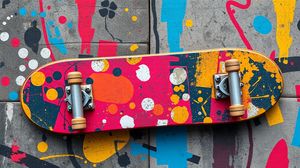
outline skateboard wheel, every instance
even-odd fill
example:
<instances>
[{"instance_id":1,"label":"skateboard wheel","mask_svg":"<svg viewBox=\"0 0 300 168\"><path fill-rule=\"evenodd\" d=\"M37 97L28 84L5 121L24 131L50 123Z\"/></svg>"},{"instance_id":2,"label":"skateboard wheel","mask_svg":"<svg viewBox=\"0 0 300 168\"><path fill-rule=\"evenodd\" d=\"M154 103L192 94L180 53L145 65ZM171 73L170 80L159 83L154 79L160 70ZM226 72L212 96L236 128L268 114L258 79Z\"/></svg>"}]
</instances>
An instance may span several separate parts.
<instances>
[{"instance_id":1,"label":"skateboard wheel","mask_svg":"<svg viewBox=\"0 0 300 168\"><path fill-rule=\"evenodd\" d=\"M67 78L68 76L68 83L71 84L81 84L82 82L82 74L80 72L76 71L77 72L72 72L68 73Z\"/></svg>"},{"instance_id":2,"label":"skateboard wheel","mask_svg":"<svg viewBox=\"0 0 300 168\"><path fill-rule=\"evenodd\" d=\"M86 128L86 119L84 118L74 118L76 119L72 119L72 128L73 130L84 129Z\"/></svg>"},{"instance_id":3,"label":"skateboard wheel","mask_svg":"<svg viewBox=\"0 0 300 168\"><path fill-rule=\"evenodd\" d=\"M225 67L227 72L230 73L228 72L239 71L240 69L240 64L238 60L236 59L231 59L226 61L225 62Z\"/></svg>"},{"instance_id":4,"label":"skateboard wheel","mask_svg":"<svg viewBox=\"0 0 300 168\"><path fill-rule=\"evenodd\" d=\"M244 105L233 105L229 107L230 112L230 116L235 117L241 116L244 115L245 112Z\"/></svg>"}]
</instances>

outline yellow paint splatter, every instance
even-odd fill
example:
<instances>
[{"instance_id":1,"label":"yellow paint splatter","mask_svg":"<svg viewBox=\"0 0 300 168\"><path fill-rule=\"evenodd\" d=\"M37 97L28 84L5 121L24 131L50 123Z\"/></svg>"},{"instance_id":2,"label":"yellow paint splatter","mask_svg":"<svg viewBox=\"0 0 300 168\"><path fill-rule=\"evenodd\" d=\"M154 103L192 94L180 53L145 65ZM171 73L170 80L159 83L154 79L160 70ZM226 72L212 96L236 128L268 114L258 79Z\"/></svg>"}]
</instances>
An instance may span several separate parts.
<instances>
[{"instance_id":1,"label":"yellow paint splatter","mask_svg":"<svg viewBox=\"0 0 300 168\"><path fill-rule=\"evenodd\" d=\"M131 65L135 65L139 63L142 59L142 57L131 57L126 59L127 63Z\"/></svg>"},{"instance_id":2,"label":"yellow paint splatter","mask_svg":"<svg viewBox=\"0 0 300 168\"><path fill-rule=\"evenodd\" d=\"M188 109L184 106L180 107L182 106L176 106L176 107L172 109L171 113L171 117L174 122L180 124L182 124L186 122L189 116L189 114Z\"/></svg>"},{"instance_id":3,"label":"yellow paint splatter","mask_svg":"<svg viewBox=\"0 0 300 168\"><path fill-rule=\"evenodd\" d=\"M133 52L134 52L139 48L138 44L132 44L130 47L130 51Z\"/></svg>"},{"instance_id":4,"label":"yellow paint splatter","mask_svg":"<svg viewBox=\"0 0 300 168\"><path fill-rule=\"evenodd\" d=\"M127 8L125 8L124 11L127 12L130 10Z\"/></svg>"},{"instance_id":5,"label":"yellow paint splatter","mask_svg":"<svg viewBox=\"0 0 300 168\"><path fill-rule=\"evenodd\" d=\"M134 102L131 102L129 105L130 110L131 109L135 109L136 106Z\"/></svg>"},{"instance_id":6,"label":"yellow paint splatter","mask_svg":"<svg viewBox=\"0 0 300 168\"><path fill-rule=\"evenodd\" d=\"M212 118L210 117L205 117L203 122L206 123L212 123Z\"/></svg>"},{"instance_id":7,"label":"yellow paint splatter","mask_svg":"<svg viewBox=\"0 0 300 168\"><path fill-rule=\"evenodd\" d=\"M44 141L40 141L42 142L39 142L37 146L37 150L42 153L46 152L48 149L48 144Z\"/></svg>"},{"instance_id":8,"label":"yellow paint splatter","mask_svg":"<svg viewBox=\"0 0 300 168\"><path fill-rule=\"evenodd\" d=\"M266 118L268 122L269 126L273 126L284 122L284 121L281 110L278 103L276 103L271 109L267 111L265 115L266 115Z\"/></svg>"},{"instance_id":9,"label":"yellow paint splatter","mask_svg":"<svg viewBox=\"0 0 300 168\"><path fill-rule=\"evenodd\" d=\"M179 103L180 97L178 95L174 94L172 94L170 98L170 100L171 100L174 105L175 103L175 105Z\"/></svg>"},{"instance_id":10,"label":"yellow paint splatter","mask_svg":"<svg viewBox=\"0 0 300 168\"><path fill-rule=\"evenodd\" d=\"M35 86L39 86L43 85L45 81L45 77L44 73L40 72L37 72L33 74L31 78L31 83Z\"/></svg>"},{"instance_id":11,"label":"yellow paint splatter","mask_svg":"<svg viewBox=\"0 0 300 168\"><path fill-rule=\"evenodd\" d=\"M193 20L189 19L187 20L186 21L186 27L190 27L189 28L193 26Z\"/></svg>"},{"instance_id":12,"label":"yellow paint splatter","mask_svg":"<svg viewBox=\"0 0 300 168\"><path fill-rule=\"evenodd\" d=\"M57 90L52 88L50 89L46 92L46 95L47 99L52 100L50 101L56 100L58 96L58 92L56 91Z\"/></svg>"},{"instance_id":13,"label":"yellow paint splatter","mask_svg":"<svg viewBox=\"0 0 300 168\"><path fill-rule=\"evenodd\" d=\"M83 160L84 158L78 155L70 154L58 154L56 155L52 155L44 157L41 157L40 160L46 160L54 158L69 157L73 157Z\"/></svg>"},{"instance_id":14,"label":"yellow paint splatter","mask_svg":"<svg viewBox=\"0 0 300 168\"><path fill-rule=\"evenodd\" d=\"M276 30L276 39L279 50L279 59L280 63L283 59L283 63L285 64L289 63L287 59L289 54L289 49L291 45L293 40L291 36L290 35L290 31L291 23L293 22L294 18L294 13L296 2L296 0L273 0L274 8L274 10L276 14L277 23Z\"/></svg>"},{"instance_id":15,"label":"yellow paint splatter","mask_svg":"<svg viewBox=\"0 0 300 168\"><path fill-rule=\"evenodd\" d=\"M127 130L123 130L121 131L115 131L110 133L108 132L99 132L90 134L86 134L83 143L83 152L87 160L93 163L99 163L109 158L115 154L116 153L115 146L115 142L119 142L117 144L117 150L121 150L128 142L130 137L129 131Z\"/></svg>"},{"instance_id":16,"label":"yellow paint splatter","mask_svg":"<svg viewBox=\"0 0 300 168\"><path fill-rule=\"evenodd\" d=\"M134 15L134 16L131 17L131 19L134 23L135 22L138 20L138 17Z\"/></svg>"}]
</instances>

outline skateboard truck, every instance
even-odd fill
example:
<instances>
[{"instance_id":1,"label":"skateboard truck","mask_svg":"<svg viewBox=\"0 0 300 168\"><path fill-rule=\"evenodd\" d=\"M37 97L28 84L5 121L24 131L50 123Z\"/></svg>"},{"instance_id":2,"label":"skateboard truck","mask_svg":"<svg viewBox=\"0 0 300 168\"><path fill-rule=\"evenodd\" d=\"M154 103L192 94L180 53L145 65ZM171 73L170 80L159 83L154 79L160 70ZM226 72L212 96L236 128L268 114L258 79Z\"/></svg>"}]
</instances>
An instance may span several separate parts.
<instances>
[{"instance_id":1,"label":"skateboard truck","mask_svg":"<svg viewBox=\"0 0 300 168\"><path fill-rule=\"evenodd\" d=\"M72 129L74 130L85 129L86 127L86 120L84 117L84 111L93 110L94 108L93 98L92 93L92 87L90 84L86 85L81 85L82 83L82 76L80 72L72 72L68 73L68 82L70 86L66 86L66 90L67 98L64 100L67 102L68 106L68 111L72 111L73 118L72 121Z\"/></svg>"},{"instance_id":2,"label":"skateboard truck","mask_svg":"<svg viewBox=\"0 0 300 168\"><path fill-rule=\"evenodd\" d=\"M241 88L243 85L240 81L240 74L239 72L240 68L240 64L238 60L234 59L230 59L225 62L225 68L228 73L229 74L215 74L214 77L214 83L216 90L216 99L223 99L229 97L230 97L231 105L229 108L230 112L230 116L235 117L244 115L244 105L242 104L241 95Z\"/></svg>"}]
</instances>

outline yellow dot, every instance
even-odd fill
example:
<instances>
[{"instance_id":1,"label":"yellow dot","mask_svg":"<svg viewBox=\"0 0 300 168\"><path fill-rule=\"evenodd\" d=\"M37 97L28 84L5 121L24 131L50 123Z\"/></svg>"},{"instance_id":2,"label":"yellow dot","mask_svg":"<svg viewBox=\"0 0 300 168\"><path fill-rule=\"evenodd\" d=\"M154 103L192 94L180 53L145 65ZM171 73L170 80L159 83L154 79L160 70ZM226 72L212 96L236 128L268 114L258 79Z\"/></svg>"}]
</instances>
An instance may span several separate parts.
<instances>
[{"instance_id":1,"label":"yellow dot","mask_svg":"<svg viewBox=\"0 0 300 168\"><path fill-rule=\"evenodd\" d=\"M89 162L86 160L83 162L86 164Z\"/></svg>"},{"instance_id":2,"label":"yellow dot","mask_svg":"<svg viewBox=\"0 0 300 168\"><path fill-rule=\"evenodd\" d=\"M189 19L187 20L186 21L186 26L188 27L192 27L193 25L193 21Z\"/></svg>"},{"instance_id":3,"label":"yellow dot","mask_svg":"<svg viewBox=\"0 0 300 168\"><path fill-rule=\"evenodd\" d=\"M100 72L104 72L108 70L109 66L109 62L108 61L104 59L105 60L102 60L104 64L104 67L102 71Z\"/></svg>"},{"instance_id":4,"label":"yellow dot","mask_svg":"<svg viewBox=\"0 0 300 168\"><path fill-rule=\"evenodd\" d=\"M131 57L126 59L128 64L133 65L135 65L139 63L142 59L142 57Z\"/></svg>"},{"instance_id":5,"label":"yellow dot","mask_svg":"<svg viewBox=\"0 0 300 168\"><path fill-rule=\"evenodd\" d=\"M205 117L204 119L204 123L212 123L212 121L211 117Z\"/></svg>"},{"instance_id":6,"label":"yellow dot","mask_svg":"<svg viewBox=\"0 0 300 168\"><path fill-rule=\"evenodd\" d=\"M40 72L37 72L33 74L31 78L31 83L35 86L39 86L43 85L45 81L45 77L44 73Z\"/></svg>"},{"instance_id":7,"label":"yellow dot","mask_svg":"<svg viewBox=\"0 0 300 168\"><path fill-rule=\"evenodd\" d=\"M185 86L183 85L181 85L179 86L181 91L184 92L185 88Z\"/></svg>"},{"instance_id":8,"label":"yellow dot","mask_svg":"<svg viewBox=\"0 0 300 168\"><path fill-rule=\"evenodd\" d=\"M129 105L130 110L131 109L135 109L136 106L134 102L131 102Z\"/></svg>"},{"instance_id":9,"label":"yellow dot","mask_svg":"<svg viewBox=\"0 0 300 168\"><path fill-rule=\"evenodd\" d=\"M125 8L124 11L127 12L130 10L127 8Z\"/></svg>"},{"instance_id":10,"label":"yellow dot","mask_svg":"<svg viewBox=\"0 0 300 168\"><path fill-rule=\"evenodd\" d=\"M281 86L278 86L278 89L281 89Z\"/></svg>"},{"instance_id":11,"label":"yellow dot","mask_svg":"<svg viewBox=\"0 0 300 168\"><path fill-rule=\"evenodd\" d=\"M130 51L133 52L134 52L140 47L136 44L132 44L130 47Z\"/></svg>"},{"instance_id":12,"label":"yellow dot","mask_svg":"<svg viewBox=\"0 0 300 168\"><path fill-rule=\"evenodd\" d=\"M203 92L200 90L199 89L198 94L201 94Z\"/></svg>"},{"instance_id":13,"label":"yellow dot","mask_svg":"<svg viewBox=\"0 0 300 168\"><path fill-rule=\"evenodd\" d=\"M182 124L186 122L189 116L189 114L188 109L184 106L180 107L182 106L177 106L172 110L171 115L171 117L174 122L180 124Z\"/></svg>"},{"instance_id":14,"label":"yellow dot","mask_svg":"<svg viewBox=\"0 0 300 168\"><path fill-rule=\"evenodd\" d=\"M286 59L284 59L283 62L284 64L288 64L288 60Z\"/></svg>"},{"instance_id":15,"label":"yellow dot","mask_svg":"<svg viewBox=\"0 0 300 168\"><path fill-rule=\"evenodd\" d=\"M137 21L138 17L134 15L134 16L131 17L132 21L135 22Z\"/></svg>"},{"instance_id":16,"label":"yellow dot","mask_svg":"<svg viewBox=\"0 0 300 168\"><path fill-rule=\"evenodd\" d=\"M203 102L203 98L201 97L199 97L198 100L198 102Z\"/></svg>"},{"instance_id":17,"label":"yellow dot","mask_svg":"<svg viewBox=\"0 0 300 168\"><path fill-rule=\"evenodd\" d=\"M57 99L58 95L57 91L56 90L51 88L52 89L50 89L46 92L46 96L49 100L53 100L52 101Z\"/></svg>"},{"instance_id":18,"label":"yellow dot","mask_svg":"<svg viewBox=\"0 0 300 168\"><path fill-rule=\"evenodd\" d=\"M271 78L274 78L274 74L271 74Z\"/></svg>"},{"instance_id":19,"label":"yellow dot","mask_svg":"<svg viewBox=\"0 0 300 168\"><path fill-rule=\"evenodd\" d=\"M180 88L179 86L175 86L174 89L175 92L177 92L181 89Z\"/></svg>"},{"instance_id":20,"label":"yellow dot","mask_svg":"<svg viewBox=\"0 0 300 168\"><path fill-rule=\"evenodd\" d=\"M93 163L93 167L96 167L98 165L94 164Z\"/></svg>"},{"instance_id":21,"label":"yellow dot","mask_svg":"<svg viewBox=\"0 0 300 168\"><path fill-rule=\"evenodd\" d=\"M172 104L176 104L175 105L179 103L180 97L177 95L173 94L170 98L170 100L174 103Z\"/></svg>"},{"instance_id":22,"label":"yellow dot","mask_svg":"<svg viewBox=\"0 0 300 168\"><path fill-rule=\"evenodd\" d=\"M48 144L44 141L40 141L42 142L39 142L37 146L37 150L42 153L46 152L48 148Z\"/></svg>"}]
</instances>

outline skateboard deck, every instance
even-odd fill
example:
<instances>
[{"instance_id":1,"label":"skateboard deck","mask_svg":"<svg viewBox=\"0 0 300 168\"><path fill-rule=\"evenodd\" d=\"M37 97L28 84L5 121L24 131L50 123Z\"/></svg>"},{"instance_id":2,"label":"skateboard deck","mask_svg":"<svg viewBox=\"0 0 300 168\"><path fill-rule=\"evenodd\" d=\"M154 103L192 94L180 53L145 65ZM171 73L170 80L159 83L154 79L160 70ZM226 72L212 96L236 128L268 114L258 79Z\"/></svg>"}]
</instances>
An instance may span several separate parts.
<instances>
[{"instance_id":1,"label":"skateboard deck","mask_svg":"<svg viewBox=\"0 0 300 168\"><path fill-rule=\"evenodd\" d=\"M272 107L280 98L283 88L283 79L280 69L272 60L256 52L242 49L219 49L177 53L130 56L105 57L78 59L71 59L52 62L39 68L27 78L21 90L20 99L23 110L27 117L36 125L52 132L67 134L85 133L102 131L162 126L199 124L217 124L238 122L243 120L247 120L262 114ZM237 59L240 63L241 82L245 85L241 88L242 94L242 102L245 108L245 114L240 117L231 117L229 113L230 99L216 100L213 74L225 72L224 61L232 58ZM81 130L72 130L72 114L67 108L65 87L68 85L67 74L73 71L78 71L82 73L83 84L92 84L92 89L95 109L91 111L85 111L84 116L86 120L86 128Z\"/></svg>"}]
</instances>

